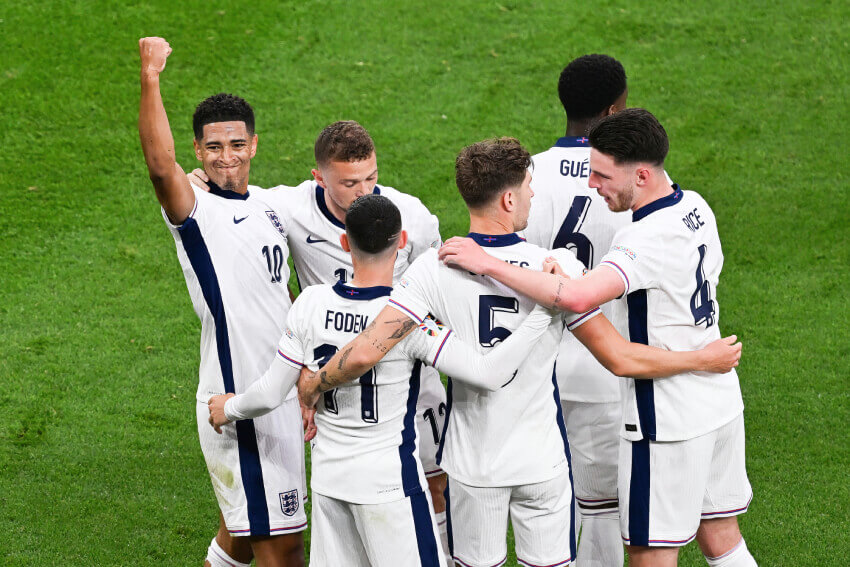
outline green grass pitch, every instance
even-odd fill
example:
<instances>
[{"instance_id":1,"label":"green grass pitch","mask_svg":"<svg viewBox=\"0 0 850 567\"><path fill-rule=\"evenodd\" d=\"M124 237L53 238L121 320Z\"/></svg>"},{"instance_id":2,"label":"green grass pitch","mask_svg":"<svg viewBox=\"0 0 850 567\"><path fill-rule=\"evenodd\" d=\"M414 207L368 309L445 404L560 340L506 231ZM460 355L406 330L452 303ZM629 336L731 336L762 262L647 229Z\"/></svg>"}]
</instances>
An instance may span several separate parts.
<instances>
[{"instance_id":1,"label":"green grass pitch","mask_svg":"<svg viewBox=\"0 0 850 567\"><path fill-rule=\"evenodd\" d=\"M719 291L724 334L737 333L746 345L740 372L746 407L748 467L756 498L741 523L749 546L761 565L846 565L850 546L848 351L848 299L841 287L850 266L847 133L850 92L849 4L836 1L715 2L409 1L163 2L55 1L0 5L0 130L3 134L0 193L0 563L7 565L199 565L217 525L215 501L197 442L193 412L197 376L199 324L191 308L171 238L163 225L138 143L138 37L161 34L175 48L161 82L181 165L193 168L190 116L197 102L216 91L238 92L255 106L260 143L251 178L256 185L294 184L310 176L313 140L323 126L337 119L357 119L371 131L377 144L381 183L415 194L440 218L443 237L466 233L466 215L453 184L453 160L460 147L489 136L514 135L534 153L547 149L563 131L563 116L555 93L562 65L581 54L603 51L622 60L629 76L630 105L647 107L659 117L672 138L667 170L682 186L701 192L716 211L727 259ZM693 544L682 552L681 566L705 565Z\"/></svg>"}]
</instances>

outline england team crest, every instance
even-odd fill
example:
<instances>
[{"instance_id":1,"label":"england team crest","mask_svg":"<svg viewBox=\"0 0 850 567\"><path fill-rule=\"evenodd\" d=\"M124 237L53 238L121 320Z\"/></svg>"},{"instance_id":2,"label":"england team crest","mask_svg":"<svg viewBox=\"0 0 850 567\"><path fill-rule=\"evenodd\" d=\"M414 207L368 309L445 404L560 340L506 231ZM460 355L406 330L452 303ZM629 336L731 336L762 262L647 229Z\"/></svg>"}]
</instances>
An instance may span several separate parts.
<instances>
[{"instance_id":1,"label":"england team crest","mask_svg":"<svg viewBox=\"0 0 850 567\"><path fill-rule=\"evenodd\" d=\"M298 495L298 489L287 491L288 492L279 493L281 512L287 516L292 516L299 510L300 502Z\"/></svg>"},{"instance_id":2,"label":"england team crest","mask_svg":"<svg viewBox=\"0 0 850 567\"><path fill-rule=\"evenodd\" d=\"M280 233L282 236L286 237L285 230L276 213L270 209L265 212L273 225Z\"/></svg>"}]
</instances>

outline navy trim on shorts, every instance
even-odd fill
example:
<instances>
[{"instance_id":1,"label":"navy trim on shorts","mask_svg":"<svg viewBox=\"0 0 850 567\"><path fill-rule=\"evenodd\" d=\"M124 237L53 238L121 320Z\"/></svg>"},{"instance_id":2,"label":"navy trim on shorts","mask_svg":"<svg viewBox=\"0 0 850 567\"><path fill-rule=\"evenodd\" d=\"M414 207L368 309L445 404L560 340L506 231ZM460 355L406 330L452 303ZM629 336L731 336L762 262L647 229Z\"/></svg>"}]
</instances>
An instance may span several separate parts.
<instances>
[{"instance_id":1,"label":"navy trim on shorts","mask_svg":"<svg viewBox=\"0 0 850 567\"><path fill-rule=\"evenodd\" d=\"M422 567L439 567L439 547L434 532L434 525L431 514L431 508L429 504L425 493L421 491L408 497L411 506L415 529L420 562Z\"/></svg>"},{"instance_id":2,"label":"navy trim on shorts","mask_svg":"<svg viewBox=\"0 0 850 567\"><path fill-rule=\"evenodd\" d=\"M552 380L554 389L554 398L556 409L556 421L563 441L565 454L568 464L568 470L571 492L571 508L570 513L571 517L570 534L570 560L576 559L576 535L575 531L576 523L576 510L575 489L572 471L571 453L561 404L556 374L556 364L553 368Z\"/></svg>"},{"instance_id":3,"label":"navy trim on shorts","mask_svg":"<svg viewBox=\"0 0 850 567\"><path fill-rule=\"evenodd\" d=\"M454 551L451 516L451 505L449 485L451 481L447 475L446 482L446 487L444 490L446 517L447 540L450 556L454 557Z\"/></svg>"},{"instance_id":4,"label":"navy trim on shorts","mask_svg":"<svg viewBox=\"0 0 850 567\"><path fill-rule=\"evenodd\" d=\"M213 316L219 364L226 393L235 393L232 364L226 318L221 291L210 255L196 220L190 216L178 229L184 249L196 275L208 308ZM269 535L270 523L256 433L252 419L236 422L237 439L243 488L245 490L251 536Z\"/></svg>"},{"instance_id":5,"label":"navy trim on shorts","mask_svg":"<svg viewBox=\"0 0 850 567\"><path fill-rule=\"evenodd\" d=\"M638 546L649 546L650 491L650 440L645 438L641 441L631 442L632 456L629 501L629 545Z\"/></svg>"},{"instance_id":6,"label":"navy trim on shorts","mask_svg":"<svg viewBox=\"0 0 850 567\"><path fill-rule=\"evenodd\" d=\"M634 379L636 403L642 434L645 438L656 441L656 418L654 402L654 381L650 379ZM647 300L647 294L645 288L627 294L629 337L631 342L648 345Z\"/></svg>"}]
</instances>

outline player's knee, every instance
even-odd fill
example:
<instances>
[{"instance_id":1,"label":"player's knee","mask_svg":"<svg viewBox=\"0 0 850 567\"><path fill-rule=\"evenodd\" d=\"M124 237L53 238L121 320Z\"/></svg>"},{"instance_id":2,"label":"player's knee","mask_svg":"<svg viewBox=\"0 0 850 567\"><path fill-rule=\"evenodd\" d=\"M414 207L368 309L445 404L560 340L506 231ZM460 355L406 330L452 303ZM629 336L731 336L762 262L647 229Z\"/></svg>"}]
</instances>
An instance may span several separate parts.
<instances>
[{"instance_id":1,"label":"player's knee","mask_svg":"<svg viewBox=\"0 0 850 567\"><path fill-rule=\"evenodd\" d=\"M211 567L250 567L250 560L246 563L238 561L224 550L218 543L214 537L208 549L206 560Z\"/></svg>"},{"instance_id":2,"label":"player's knee","mask_svg":"<svg viewBox=\"0 0 850 567\"><path fill-rule=\"evenodd\" d=\"M718 557L727 553L742 541L742 536L738 526L737 517L731 517L727 518L720 518L705 520L701 521L697 534L697 540L702 553L707 557Z\"/></svg>"}]
</instances>

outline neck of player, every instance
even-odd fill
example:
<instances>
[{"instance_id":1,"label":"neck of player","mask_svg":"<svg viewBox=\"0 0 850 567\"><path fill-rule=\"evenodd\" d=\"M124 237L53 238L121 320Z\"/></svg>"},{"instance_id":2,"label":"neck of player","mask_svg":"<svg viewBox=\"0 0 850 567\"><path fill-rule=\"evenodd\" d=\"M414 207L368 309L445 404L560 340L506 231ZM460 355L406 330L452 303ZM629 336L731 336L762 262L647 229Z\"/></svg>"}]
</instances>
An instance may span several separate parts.
<instances>
[{"instance_id":1,"label":"neck of player","mask_svg":"<svg viewBox=\"0 0 850 567\"><path fill-rule=\"evenodd\" d=\"M360 256L352 252L353 276L351 282L351 286L361 288L380 286L393 286L393 281L394 267L397 254L397 249L391 254L385 254L378 257L374 256L367 256L357 257Z\"/></svg>"},{"instance_id":2,"label":"neck of player","mask_svg":"<svg viewBox=\"0 0 850 567\"><path fill-rule=\"evenodd\" d=\"M470 212L470 227L469 232L475 233L492 235L509 234L515 232L512 218L505 215L480 215Z\"/></svg>"},{"instance_id":3,"label":"neck of player","mask_svg":"<svg viewBox=\"0 0 850 567\"><path fill-rule=\"evenodd\" d=\"M667 181L664 171L661 170L651 176L646 185L636 193L634 202L631 208L632 211L636 211L641 208L657 200L667 196L673 193L673 188Z\"/></svg>"}]
</instances>

